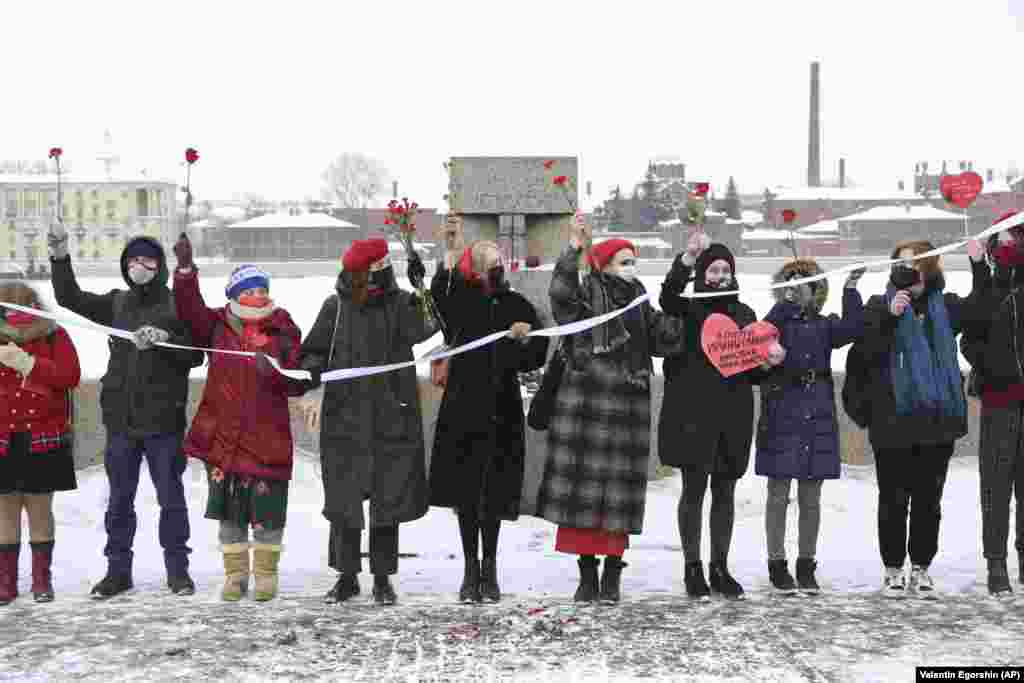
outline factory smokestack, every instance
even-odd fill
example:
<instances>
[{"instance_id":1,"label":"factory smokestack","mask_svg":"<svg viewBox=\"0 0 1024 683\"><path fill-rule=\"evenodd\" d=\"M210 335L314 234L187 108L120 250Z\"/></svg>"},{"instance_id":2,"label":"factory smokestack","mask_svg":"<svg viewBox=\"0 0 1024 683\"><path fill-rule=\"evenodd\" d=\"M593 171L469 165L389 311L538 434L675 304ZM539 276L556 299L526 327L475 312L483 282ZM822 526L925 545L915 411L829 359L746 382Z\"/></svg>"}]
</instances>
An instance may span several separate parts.
<instances>
[{"instance_id":1,"label":"factory smokestack","mask_svg":"<svg viewBox=\"0 0 1024 683\"><path fill-rule=\"evenodd\" d=\"M844 158L839 158L839 188L845 188L846 184L846 166Z\"/></svg>"},{"instance_id":2,"label":"factory smokestack","mask_svg":"<svg viewBox=\"0 0 1024 683\"><path fill-rule=\"evenodd\" d=\"M820 87L819 78L820 64L814 61L811 65L809 135L807 175L807 183L809 187L821 187L820 144Z\"/></svg>"}]
</instances>

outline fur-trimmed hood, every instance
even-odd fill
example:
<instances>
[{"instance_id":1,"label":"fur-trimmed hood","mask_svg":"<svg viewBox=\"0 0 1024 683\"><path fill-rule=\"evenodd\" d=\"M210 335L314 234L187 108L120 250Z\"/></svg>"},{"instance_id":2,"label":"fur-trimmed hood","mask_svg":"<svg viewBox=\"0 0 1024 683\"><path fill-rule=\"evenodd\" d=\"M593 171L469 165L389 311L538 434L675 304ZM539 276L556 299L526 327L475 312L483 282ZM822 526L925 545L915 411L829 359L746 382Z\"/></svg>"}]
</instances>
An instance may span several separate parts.
<instances>
[{"instance_id":1,"label":"fur-trimmed hood","mask_svg":"<svg viewBox=\"0 0 1024 683\"><path fill-rule=\"evenodd\" d=\"M795 274L802 278L822 274L823 270L815 260L802 258L789 261L781 267L773 276L772 280L773 284L784 282L791 278ZM829 287L827 278L809 284L814 292L814 304L816 312L821 313L827 300ZM773 289L773 294L776 302L784 302L784 288Z\"/></svg>"}]
</instances>

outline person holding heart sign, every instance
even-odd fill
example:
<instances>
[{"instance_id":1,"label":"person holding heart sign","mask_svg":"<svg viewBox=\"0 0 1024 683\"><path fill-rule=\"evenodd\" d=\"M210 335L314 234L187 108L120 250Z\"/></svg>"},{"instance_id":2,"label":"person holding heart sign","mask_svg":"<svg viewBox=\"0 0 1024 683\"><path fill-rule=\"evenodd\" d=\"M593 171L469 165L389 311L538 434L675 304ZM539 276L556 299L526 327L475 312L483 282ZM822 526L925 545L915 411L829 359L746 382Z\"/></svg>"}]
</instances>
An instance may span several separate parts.
<instances>
[{"instance_id":1,"label":"person holding heart sign","mask_svg":"<svg viewBox=\"0 0 1024 683\"><path fill-rule=\"evenodd\" d=\"M738 299L734 257L725 245L711 242L705 232L693 232L684 252L677 256L662 286L660 301L663 312L682 321L685 329L681 352L665 358L665 395L659 422L659 456L663 464L680 468L683 487L678 509L678 520L685 561L684 582L690 597L707 597L712 590L727 597L740 598L744 590L727 569L734 519L734 494L737 481L748 469L753 429L753 382L759 381L769 364L780 364L786 355L774 340L776 333L770 325L758 323L755 311ZM703 499L709 486L712 493L710 520L711 559L707 584L700 560ZM726 293L712 298L691 299L680 296L692 278L695 292Z\"/></svg>"},{"instance_id":2,"label":"person holding heart sign","mask_svg":"<svg viewBox=\"0 0 1024 683\"><path fill-rule=\"evenodd\" d=\"M831 364L832 351L854 342L863 335L863 301L856 287L865 269L850 272L843 289L842 316L820 314L829 293L828 279L822 279L773 290L776 302L765 319L779 329L782 354L770 354L768 362L770 369L761 385L761 408L757 432L755 473L767 477L766 524L769 580L774 588L785 593L794 593L797 588L812 595L818 592L815 555L820 526L820 500L823 480L839 478L841 469L839 432ZM787 511L793 479L798 481L799 533L795 583L788 569L785 545ZM817 276L824 272L815 260L795 259L784 265L772 278L776 284Z\"/></svg>"},{"instance_id":3,"label":"person holding heart sign","mask_svg":"<svg viewBox=\"0 0 1024 683\"><path fill-rule=\"evenodd\" d=\"M315 382L291 379L277 372L266 359L270 355L285 369L298 368L301 332L285 309L277 307L269 295L270 275L256 266L243 265L233 269L225 289L228 305L216 309L207 307L199 287L198 272L187 235L183 232L173 250L177 258L173 287L177 316L188 324L196 346L223 350L257 352L256 358L224 353L211 353L203 397L184 444L184 454L206 462L208 485L207 519L218 520L225 576L221 599L236 602L247 592L250 571L255 575L254 600L271 600L277 592L277 570L286 518L289 481L292 475L293 451L288 398L299 396L315 386ZM249 526L252 530L253 566L250 570Z\"/></svg>"}]
</instances>

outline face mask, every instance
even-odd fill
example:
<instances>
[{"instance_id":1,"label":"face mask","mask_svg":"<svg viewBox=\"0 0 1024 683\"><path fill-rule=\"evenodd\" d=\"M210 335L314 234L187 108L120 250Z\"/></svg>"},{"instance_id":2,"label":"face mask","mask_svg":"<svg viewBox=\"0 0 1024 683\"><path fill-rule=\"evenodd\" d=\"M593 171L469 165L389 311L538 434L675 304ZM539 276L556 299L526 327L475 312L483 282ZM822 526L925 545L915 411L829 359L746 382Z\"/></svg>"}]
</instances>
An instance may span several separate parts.
<instances>
[{"instance_id":1,"label":"face mask","mask_svg":"<svg viewBox=\"0 0 1024 683\"><path fill-rule=\"evenodd\" d=\"M372 295L378 295L383 293L391 288L394 281L393 267L389 266L385 268L370 272L369 277L369 293Z\"/></svg>"},{"instance_id":2,"label":"face mask","mask_svg":"<svg viewBox=\"0 0 1024 683\"><path fill-rule=\"evenodd\" d=\"M898 290L907 290L919 283L919 274L916 270L905 265L894 265L891 270L890 281L893 286Z\"/></svg>"},{"instance_id":3,"label":"face mask","mask_svg":"<svg viewBox=\"0 0 1024 683\"><path fill-rule=\"evenodd\" d=\"M240 305L248 308L261 309L271 305L273 301L268 295L256 295L250 294L240 296L238 300Z\"/></svg>"},{"instance_id":4,"label":"face mask","mask_svg":"<svg viewBox=\"0 0 1024 683\"><path fill-rule=\"evenodd\" d=\"M151 270L141 264L137 263L131 265L128 271L129 277L134 284L141 285L148 284L156 275L156 270Z\"/></svg>"},{"instance_id":5,"label":"face mask","mask_svg":"<svg viewBox=\"0 0 1024 683\"><path fill-rule=\"evenodd\" d=\"M12 310L7 313L5 317L7 323L15 327L25 327L34 323L38 318L30 314L19 311L14 311Z\"/></svg>"},{"instance_id":6,"label":"face mask","mask_svg":"<svg viewBox=\"0 0 1024 683\"><path fill-rule=\"evenodd\" d=\"M637 267L634 265L625 265L620 267L617 275L622 278L631 281L635 281L637 278Z\"/></svg>"},{"instance_id":7,"label":"face mask","mask_svg":"<svg viewBox=\"0 0 1024 683\"><path fill-rule=\"evenodd\" d=\"M714 290L726 289L731 285L732 279L731 275L724 275L717 280L719 281L713 282L709 280L705 280L705 284L707 288Z\"/></svg>"}]
</instances>

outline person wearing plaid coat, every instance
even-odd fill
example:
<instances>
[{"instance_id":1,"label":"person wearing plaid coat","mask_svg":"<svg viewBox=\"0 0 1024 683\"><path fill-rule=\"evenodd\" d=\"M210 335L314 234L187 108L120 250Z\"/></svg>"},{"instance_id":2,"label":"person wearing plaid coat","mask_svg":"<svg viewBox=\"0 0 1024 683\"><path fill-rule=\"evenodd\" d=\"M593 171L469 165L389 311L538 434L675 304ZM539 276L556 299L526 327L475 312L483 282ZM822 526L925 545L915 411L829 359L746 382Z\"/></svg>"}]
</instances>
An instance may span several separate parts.
<instances>
[{"instance_id":1,"label":"person wearing plaid coat","mask_svg":"<svg viewBox=\"0 0 1024 683\"><path fill-rule=\"evenodd\" d=\"M650 453L651 417L650 380L652 372L651 356L678 350L682 328L678 320L666 317L646 302L597 327L562 338L568 364L557 392L548 433L548 451L537 504L537 516L559 525L555 550L579 555L580 584L574 597L579 602L617 602L621 595L619 585L628 535L642 533ZM646 292L635 275L636 249L628 240L610 239L594 247L588 255L592 271L581 280L577 269L583 240L576 236L556 263L549 292L553 316L559 324L567 324L622 308ZM598 580L596 555L605 555L604 573Z\"/></svg>"}]
</instances>

